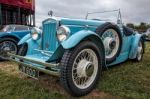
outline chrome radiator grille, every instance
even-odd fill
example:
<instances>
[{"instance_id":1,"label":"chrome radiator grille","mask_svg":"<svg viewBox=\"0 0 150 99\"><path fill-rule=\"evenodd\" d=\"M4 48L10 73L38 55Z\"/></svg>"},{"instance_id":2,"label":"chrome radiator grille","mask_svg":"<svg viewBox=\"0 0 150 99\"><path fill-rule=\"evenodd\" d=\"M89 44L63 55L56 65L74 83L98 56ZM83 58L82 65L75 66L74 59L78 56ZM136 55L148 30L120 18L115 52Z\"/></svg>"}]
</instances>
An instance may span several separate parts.
<instances>
[{"instance_id":1,"label":"chrome radiator grille","mask_svg":"<svg viewBox=\"0 0 150 99\"><path fill-rule=\"evenodd\" d=\"M42 40L42 46L43 50L51 51L55 51L55 50L57 46L57 42L56 33L57 29L56 31L57 26L57 22L50 22L43 25L43 33L42 37L43 35Z\"/></svg>"}]
</instances>

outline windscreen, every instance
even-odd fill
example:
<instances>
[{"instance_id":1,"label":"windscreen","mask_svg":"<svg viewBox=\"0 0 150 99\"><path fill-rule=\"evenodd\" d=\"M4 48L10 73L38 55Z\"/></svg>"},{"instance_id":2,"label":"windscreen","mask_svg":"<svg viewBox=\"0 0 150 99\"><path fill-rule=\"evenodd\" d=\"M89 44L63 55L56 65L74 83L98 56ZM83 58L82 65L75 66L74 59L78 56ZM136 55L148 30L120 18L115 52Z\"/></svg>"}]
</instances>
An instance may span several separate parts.
<instances>
[{"instance_id":1,"label":"windscreen","mask_svg":"<svg viewBox=\"0 0 150 99\"><path fill-rule=\"evenodd\" d=\"M9 25L5 25L7 26L3 26L5 27L0 31L4 32L8 32L13 31L14 27L15 26Z\"/></svg>"},{"instance_id":2,"label":"windscreen","mask_svg":"<svg viewBox=\"0 0 150 99\"><path fill-rule=\"evenodd\" d=\"M121 16L119 11L117 10L113 11L109 11L97 12L88 13L87 18L88 19L92 19L102 21L112 22L117 24L118 18L120 18L121 20Z\"/></svg>"}]
</instances>

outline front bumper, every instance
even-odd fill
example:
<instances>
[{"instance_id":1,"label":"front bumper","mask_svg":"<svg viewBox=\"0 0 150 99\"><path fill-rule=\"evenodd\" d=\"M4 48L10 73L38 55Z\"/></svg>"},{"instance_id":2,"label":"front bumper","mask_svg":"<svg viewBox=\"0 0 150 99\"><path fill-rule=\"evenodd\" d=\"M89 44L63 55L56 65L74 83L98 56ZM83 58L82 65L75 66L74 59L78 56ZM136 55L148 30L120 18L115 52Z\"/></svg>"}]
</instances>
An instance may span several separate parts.
<instances>
[{"instance_id":1,"label":"front bumper","mask_svg":"<svg viewBox=\"0 0 150 99\"><path fill-rule=\"evenodd\" d=\"M35 69L39 71L50 75L59 77L60 75L60 70L58 65L60 64L50 63L44 62L35 60L30 58L28 58L21 56L9 53L7 54L10 56L9 60L15 62L19 64L17 65L21 65Z\"/></svg>"}]
</instances>

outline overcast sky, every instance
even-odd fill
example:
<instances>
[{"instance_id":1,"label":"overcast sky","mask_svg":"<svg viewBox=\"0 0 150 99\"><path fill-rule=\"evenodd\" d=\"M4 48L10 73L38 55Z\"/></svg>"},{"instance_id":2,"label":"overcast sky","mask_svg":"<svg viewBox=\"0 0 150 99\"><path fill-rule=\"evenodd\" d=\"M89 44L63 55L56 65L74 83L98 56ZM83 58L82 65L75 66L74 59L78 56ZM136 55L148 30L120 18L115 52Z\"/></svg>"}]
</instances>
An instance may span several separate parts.
<instances>
[{"instance_id":1,"label":"overcast sky","mask_svg":"<svg viewBox=\"0 0 150 99\"><path fill-rule=\"evenodd\" d=\"M39 26L44 19L48 18L48 14L47 16L48 11L52 10L54 11L54 15L58 16L74 18L85 18L85 16L87 12L104 11L108 10L121 9L123 22L125 23L132 22L137 24L141 22L145 22L150 23L150 0L36 0L36 24Z\"/></svg>"}]
</instances>

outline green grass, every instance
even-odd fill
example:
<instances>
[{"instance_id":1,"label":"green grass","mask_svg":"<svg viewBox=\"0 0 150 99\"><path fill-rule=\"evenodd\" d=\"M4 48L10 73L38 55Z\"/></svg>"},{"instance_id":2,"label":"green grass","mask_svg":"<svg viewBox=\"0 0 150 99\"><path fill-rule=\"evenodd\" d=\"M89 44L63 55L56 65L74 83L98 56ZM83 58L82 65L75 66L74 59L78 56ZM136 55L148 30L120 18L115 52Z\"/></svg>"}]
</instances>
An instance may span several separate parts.
<instances>
[{"instance_id":1,"label":"green grass","mask_svg":"<svg viewBox=\"0 0 150 99\"><path fill-rule=\"evenodd\" d=\"M64 95L62 95L56 91L55 90L51 92L49 92L48 88L41 87L38 83L31 81L27 80L23 80L23 79L8 75L1 71L0 72L0 95L1 99L7 98L10 99L10 98L13 99L46 99L50 97L53 99L64 98L66 97L61 97Z\"/></svg>"},{"instance_id":2,"label":"green grass","mask_svg":"<svg viewBox=\"0 0 150 99\"><path fill-rule=\"evenodd\" d=\"M103 75L102 81L103 82L99 83L98 88L99 89L102 91L110 93L113 95L121 96L122 97L126 98L143 99L150 99L150 48L148 45L145 53L143 61L139 63L136 63L132 61L128 61L116 67L116 66L109 70L104 72Z\"/></svg>"},{"instance_id":3,"label":"green grass","mask_svg":"<svg viewBox=\"0 0 150 99\"><path fill-rule=\"evenodd\" d=\"M80 98L89 99L93 98L100 99L114 99L119 98L146 99L150 99L150 48L148 45L146 51L144 58L142 62L138 63L132 61L128 61L122 64L113 67L108 70L103 72L102 80L99 83L96 90L93 91L93 92L86 96ZM60 85L58 79L47 76L42 77L40 80L35 80L28 77L17 71L17 65L11 62L1 62L0 65L0 99L68 99L73 98L63 90L63 89Z\"/></svg>"}]
</instances>

